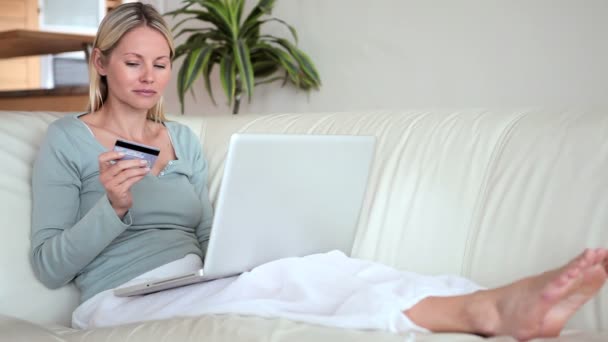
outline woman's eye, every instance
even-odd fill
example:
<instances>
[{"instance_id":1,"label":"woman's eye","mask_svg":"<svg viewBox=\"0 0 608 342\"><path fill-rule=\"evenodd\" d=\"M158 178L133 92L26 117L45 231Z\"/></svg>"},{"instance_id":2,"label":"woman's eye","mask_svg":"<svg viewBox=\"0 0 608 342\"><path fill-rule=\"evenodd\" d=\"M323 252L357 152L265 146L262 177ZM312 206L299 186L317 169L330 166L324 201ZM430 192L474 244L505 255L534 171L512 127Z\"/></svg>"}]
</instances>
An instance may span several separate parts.
<instances>
[{"instance_id":1,"label":"woman's eye","mask_svg":"<svg viewBox=\"0 0 608 342\"><path fill-rule=\"evenodd\" d=\"M156 68L164 69L167 67L164 65L155 65Z\"/></svg>"},{"instance_id":2,"label":"woman's eye","mask_svg":"<svg viewBox=\"0 0 608 342\"><path fill-rule=\"evenodd\" d=\"M133 62L126 62L126 65L131 67L133 66L137 66L140 64Z\"/></svg>"}]
</instances>

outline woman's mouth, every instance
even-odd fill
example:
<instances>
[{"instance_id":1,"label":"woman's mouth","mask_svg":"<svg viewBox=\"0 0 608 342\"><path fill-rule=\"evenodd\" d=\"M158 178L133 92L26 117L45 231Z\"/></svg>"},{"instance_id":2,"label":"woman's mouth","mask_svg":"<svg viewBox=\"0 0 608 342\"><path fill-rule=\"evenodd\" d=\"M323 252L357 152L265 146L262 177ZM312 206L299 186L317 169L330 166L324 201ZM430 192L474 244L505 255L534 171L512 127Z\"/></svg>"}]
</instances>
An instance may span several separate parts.
<instances>
[{"instance_id":1,"label":"woman's mouth","mask_svg":"<svg viewBox=\"0 0 608 342\"><path fill-rule=\"evenodd\" d=\"M133 91L140 96L150 97L156 95L156 91L155 91L151 89L137 89Z\"/></svg>"}]
</instances>

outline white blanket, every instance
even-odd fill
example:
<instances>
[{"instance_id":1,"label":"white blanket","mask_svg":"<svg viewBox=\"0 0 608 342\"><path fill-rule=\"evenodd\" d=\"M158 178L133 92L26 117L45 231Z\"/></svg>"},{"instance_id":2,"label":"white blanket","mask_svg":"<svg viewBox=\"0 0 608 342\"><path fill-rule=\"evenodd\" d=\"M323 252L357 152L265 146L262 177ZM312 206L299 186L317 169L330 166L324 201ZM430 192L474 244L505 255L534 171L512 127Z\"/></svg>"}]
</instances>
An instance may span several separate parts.
<instances>
[{"instance_id":1,"label":"white blanket","mask_svg":"<svg viewBox=\"0 0 608 342\"><path fill-rule=\"evenodd\" d=\"M439 276L433 277L398 271L378 263L350 258L339 251L298 258L289 258L271 262L239 276L164 291L144 296L121 298L114 296L112 290L101 292L80 305L73 314L73 327L82 329L123 324L138 321L163 319L178 316L191 316L207 314L232 313L270 317L281 317L297 321L343 328L383 330L393 332L428 331L410 321L403 312L428 296L446 296L470 293L481 289L477 285L463 278L452 276ZM201 267L201 260L196 255L189 255L184 258L160 267L136 278L123 286L193 271Z\"/></svg>"}]
</instances>

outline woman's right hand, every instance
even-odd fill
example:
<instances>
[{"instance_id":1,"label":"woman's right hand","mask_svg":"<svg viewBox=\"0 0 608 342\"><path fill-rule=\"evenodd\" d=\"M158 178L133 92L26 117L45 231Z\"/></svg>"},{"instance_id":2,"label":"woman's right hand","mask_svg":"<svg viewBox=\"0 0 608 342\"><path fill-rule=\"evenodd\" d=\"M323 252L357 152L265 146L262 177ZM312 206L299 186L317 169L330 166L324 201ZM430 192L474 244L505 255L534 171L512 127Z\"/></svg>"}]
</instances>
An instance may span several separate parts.
<instances>
[{"instance_id":1,"label":"woman's right hand","mask_svg":"<svg viewBox=\"0 0 608 342\"><path fill-rule=\"evenodd\" d=\"M118 160L125 155L114 151L111 151L100 154L98 159L100 172L99 179L106 192L108 198L113 208L121 220L132 205L132 196L130 190L134 184L144 178L146 174L150 171L145 160L136 159L128 160Z\"/></svg>"}]
</instances>

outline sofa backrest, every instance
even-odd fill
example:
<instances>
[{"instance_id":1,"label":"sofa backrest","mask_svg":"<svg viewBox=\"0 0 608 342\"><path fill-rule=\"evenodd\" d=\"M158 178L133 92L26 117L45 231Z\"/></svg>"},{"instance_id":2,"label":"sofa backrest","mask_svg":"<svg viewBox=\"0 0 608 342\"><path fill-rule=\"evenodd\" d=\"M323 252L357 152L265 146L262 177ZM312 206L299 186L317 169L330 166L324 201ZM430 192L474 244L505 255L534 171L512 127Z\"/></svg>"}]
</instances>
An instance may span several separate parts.
<instances>
[{"instance_id":1,"label":"sofa backrest","mask_svg":"<svg viewBox=\"0 0 608 342\"><path fill-rule=\"evenodd\" d=\"M243 115L202 118L177 116L171 118L188 125L198 134L210 165L210 193L213 202L217 197L230 134L239 132L375 135L378 139L375 160L353 250L353 256L379 261L398 268L428 274L450 273L466 276L485 286L496 286L563 263L587 246L608 246L608 145L608 115L599 111L468 111L335 113L309 114ZM34 277L28 260L31 200L30 177L32 164L46 127L58 115L46 113L0 113L0 157L5 168L0 180L0 214L3 220L0 254L0 314L7 314L39 322L69 323L71 310L77 305L77 294L72 285L53 291L45 289ZM608 307L608 289L604 289L601 296L587 305L570 323L570 327L595 330L608 330L608 315L602 308Z\"/></svg>"},{"instance_id":2,"label":"sofa backrest","mask_svg":"<svg viewBox=\"0 0 608 342\"><path fill-rule=\"evenodd\" d=\"M60 117L60 113L19 112L0 112L0 161L2 168L0 175L0 240L0 313L42 323L69 323L71 316L71 312L78 303L78 292L72 284L56 290L48 290L35 277L29 261L30 244L31 202L31 176L32 166L49 123Z\"/></svg>"}]
</instances>

